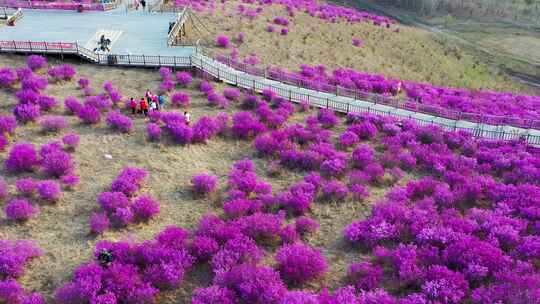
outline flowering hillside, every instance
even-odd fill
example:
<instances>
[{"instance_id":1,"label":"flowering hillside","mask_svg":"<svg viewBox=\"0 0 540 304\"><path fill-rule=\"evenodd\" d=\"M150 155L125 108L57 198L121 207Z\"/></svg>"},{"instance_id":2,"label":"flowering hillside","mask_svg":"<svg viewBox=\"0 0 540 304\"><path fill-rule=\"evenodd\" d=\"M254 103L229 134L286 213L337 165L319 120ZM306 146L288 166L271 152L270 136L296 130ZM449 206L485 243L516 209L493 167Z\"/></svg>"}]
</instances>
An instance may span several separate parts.
<instances>
[{"instance_id":1,"label":"flowering hillside","mask_svg":"<svg viewBox=\"0 0 540 304\"><path fill-rule=\"evenodd\" d=\"M0 116L2 177L0 195L3 214L0 223L0 303L363 303L536 303L540 291L538 210L540 187L540 152L523 141L504 142L477 139L467 132L447 132L433 126L420 126L413 121L358 113L338 114L326 109L313 109L306 103L294 104L267 89L260 94L240 90L184 71L175 72L165 67L158 71L105 68L31 57L4 56L0 62L14 76L0 90L4 103ZM167 97L165 108L145 115L131 112L129 97L141 98L147 88ZM104 251L112 256L110 261L101 260ZM182 113L190 111L190 122Z\"/></svg>"}]
</instances>

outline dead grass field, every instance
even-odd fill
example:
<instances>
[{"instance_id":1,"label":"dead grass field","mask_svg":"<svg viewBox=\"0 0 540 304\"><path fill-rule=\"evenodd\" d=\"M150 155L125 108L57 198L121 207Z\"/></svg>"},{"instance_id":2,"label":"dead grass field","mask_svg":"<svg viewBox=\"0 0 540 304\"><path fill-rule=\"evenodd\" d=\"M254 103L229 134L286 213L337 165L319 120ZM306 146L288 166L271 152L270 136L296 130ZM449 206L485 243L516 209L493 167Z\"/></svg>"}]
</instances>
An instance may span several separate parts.
<instances>
[{"instance_id":1,"label":"dead grass field","mask_svg":"<svg viewBox=\"0 0 540 304\"><path fill-rule=\"evenodd\" d=\"M289 17L282 6L264 6L264 11L253 21L238 17L236 8L240 1L227 1L222 11L222 4L217 4L215 14L199 13L199 17L209 30L208 34L204 35L206 41L213 46L213 51L230 53L231 49L225 50L215 47L215 37L223 33L232 39L241 32L245 33L245 42L239 45L232 43L238 49L241 59L254 52L261 60L262 64L288 68L297 70L300 64L324 65L329 69L342 68L350 68L371 73L381 74L391 77L430 83L445 86L528 92L528 88L482 63L480 59L454 45L449 44L427 31L417 28L394 24L391 29L375 26L367 22L352 24L342 22L330 23L297 11L294 17ZM284 16L290 21L288 36L282 36L279 32L282 26L274 25L276 31L270 34L266 29L275 16ZM360 38L365 42L363 47L352 46L352 38ZM199 32L192 30L193 35L200 36ZM400 33L392 32L399 27Z\"/></svg>"},{"instance_id":2,"label":"dead grass field","mask_svg":"<svg viewBox=\"0 0 540 304\"><path fill-rule=\"evenodd\" d=\"M303 173L284 170L279 177L271 178L266 173L266 160L257 158L249 142L217 137L206 144L179 146L160 143L151 143L146 140L145 123L141 117L136 119L134 133L127 135L113 133L104 123L91 127L79 124L78 119L70 116L70 129L56 135L42 135L36 123L17 128L16 141L28 141L38 145L60 137L65 132L74 131L81 135L81 147L73 154L76 164L76 172L81 176L81 184L73 191L64 192L61 200L55 205L40 206L42 212L25 224L14 224L7 221L2 213L0 220L0 239L35 239L46 254L33 260L26 269L26 274L18 280L30 291L42 292L47 297L47 303L52 303L54 290L70 279L75 267L91 259L94 244L100 239L114 240L133 239L139 241L151 238L168 225L178 225L187 229L194 228L202 216L208 212L221 213L219 196L212 199L194 199L189 190L190 177L205 170L219 176L222 191L229 168L237 160L249 157L254 159L259 176L272 184L274 191L282 191L303 177ZM96 199L98 193L104 191L124 166L144 167L149 173L149 178L143 192L153 195L161 204L161 212L158 217L148 223L135 225L119 230L110 230L97 238L88 234L90 216L98 207ZM371 187L371 197L364 203L349 201L339 204L318 202L310 213L321 225L320 231L309 237L308 242L323 251L330 265L330 271L323 281L313 283L310 288L317 291L323 286L339 286L346 273L346 267L353 261L361 260L362 256L348 248L343 241L341 230L353 220L366 216L369 212L369 206L383 195L387 189ZM74 62L79 76L89 77L94 88L101 88L103 82L110 79L125 97L140 96L147 88L156 89L160 82L159 73L155 70L108 68ZM179 289L160 293L157 303L189 303L193 288L210 284L211 272L207 266L199 267L187 275L186 280ZM206 101L197 90L188 89L192 102L190 109L194 120L203 115L216 115L220 110L206 106ZM81 97L81 91L77 89L75 81L58 85L50 85L45 93L62 100L67 96ZM0 98L4 101L0 112L7 113L17 103L12 93L1 89ZM24 56L0 56L0 66L24 66ZM2 175L9 183L14 194L14 181L21 176L10 176L2 169ZM296 113L290 121L303 121L308 113ZM273 249L268 252L266 260L271 264ZM1 152L0 162L5 160L7 152ZM55 114L63 114L62 107L55 110ZM104 154L111 154L113 159L105 159ZM49 58L49 63L56 63L57 59ZM215 84L219 89L224 88L223 84ZM235 111L232 106L227 112L231 113ZM28 176L38 177L37 173Z\"/></svg>"}]
</instances>

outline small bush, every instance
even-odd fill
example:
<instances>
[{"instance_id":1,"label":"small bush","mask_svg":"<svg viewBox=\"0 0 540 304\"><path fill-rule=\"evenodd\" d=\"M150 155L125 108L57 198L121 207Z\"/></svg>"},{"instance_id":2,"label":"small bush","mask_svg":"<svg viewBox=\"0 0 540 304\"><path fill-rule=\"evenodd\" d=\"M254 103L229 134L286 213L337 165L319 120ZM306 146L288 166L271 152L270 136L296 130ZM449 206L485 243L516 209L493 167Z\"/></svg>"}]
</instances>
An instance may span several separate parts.
<instances>
[{"instance_id":1,"label":"small bush","mask_svg":"<svg viewBox=\"0 0 540 304\"><path fill-rule=\"evenodd\" d=\"M147 221L157 215L160 211L160 206L158 202L149 196L140 196L135 200L131 206L131 208L136 219L140 221Z\"/></svg>"},{"instance_id":2,"label":"small bush","mask_svg":"<svg viewBox=\"0 0 540 304\"><path fill-rule=\"evenodd\" d=\"M193 79L190 73L188 72L179 72L177 73L176 74L176 79L178 83L181 87L189 87L191 84L193 80Z\"/></svg>"},{"instance_id":3,"label":"small bush","mask_svg":"<svg viewBox=\"0 0 540 304\"><path fill-rule=\"evenodd\" d=\"M61 191L60 186L57 182L50 180L46 180L44 181L38 182L36 187L37 189L38 195L40 199L51 202L55 202L59 199L61 195Z\"/></svg>"},{"instance_id":4,"label":"small bush","mask_svg":"<svg viewBox=\"0 0 540 304\"><path fill-rule=\"evenodd\" d=\"M217 46L224 48L228 48L230 46L230 42L229 38L225 35L219 35L218 37L217 35L216 42Z\"/></svg>"},{"instance_id":5,"label":"small bush","mask_svg":"<svg viewBox=\"0 0 540 304\"><path fill-rule=\"evenodd\" d=\"M43 116L40 120L40 124L42 132L46 133L53 132L57 132L66 128L67 128L68 124L67 120L64 117L60 116L55 116L51 115L49 116Z\"/></svg>"},{"instance_id":6,"label":"small bush","mask_svg":"<svg viewBox=\"0 0 540 304\"><path fill-rule=\"evenodd\" d=\"M35 71L46 68L47 64L47 60L42 56L38 55L29 55L27 59L27 66L33 71Z\"/></svg>"},{"instance_id":7,"label":"small bush","mask_svg":"<svg viewBox=\"0 0 540 304\"><path fill-rule=\"evenodd\" d=\"M134 124L133 126L133 121L128 117L120 113L120 111L116 110L108 113L106 120L107 123L112 129L120 131L122 133L129 133L133 130Z\"/></svg>"},{"instance_id":8,"label":"small bush","mask_svg":"<svg viewBox=\"0 0 540 304\"><path fill-rule=\"evenodd\" d=\"M32 104L28 103L30 104L19 104L13 108L13 113L17 120L23 123L32 122L36 120L41 114L40 108L38 105Z\"/></svg>"},{"instance_id":9,"label":"small bush","mask_svg":"<svg viewBox=\"0 0 540 304\"><path fill-rule=\"evenodd\" d=\"M107 230L110 226L110 222L108 217L106 214L102 213L95 213L91 216L90 221L90 227L91 233L98 234L100 234Z\"/></svg>"},{"instance_id":10,"label":"small bush","mask_svg":"<svg viewBox=\"0 0 540 304\"><path fill-rule=\"evenodd\" d=\"M149 123L147 126L147 132L148 138L152 141L159 141L161 137L161 127L156 123Z\"/></svg>"},{"instance_id":11,"label":"small bush","mask_svg":"<svg viewBox=\"0 0 540 304\"><path fill-rule=\"evenodd\" d=\"M87 105L81 107L77 113L77 116L81 119L83 123L88 124L95 124L99 123L101 119L101 114L100 112L97 108Z\"/></svg>"},{"instance_id":12,"label":"small bush","mask_svg":"<svg viewBox=\"0 0 540 304\"><path fill-rule=\"evenodd\" d=\"M27 200L21 199L13 199L4 206L4 211L8 219L12 221L23 222L28 220L40 211L31 205Z\"/></svg>"},{"instance_id":13,"label":"small bush","mask_svg":"<svg viewBox=\"0 0 540 304\"><path fill-rule=\"evenodd\" d=\"M75 150L79 147L80 140L80 136L78 134L74 133L69 133L65 135L64 135L62 139L63 144L65 145L67 149L74 151Z\"/></svg>"},{"instance_id":14,"label":"small bush","mask_svg":"<svg viewBox=\"0 0 540 304\"><path fill-rule=\"evenodd\" d=\"M284 245L276 253L275 259L278 264L277 267L283 279L291 284L297 285L301 285L308 281L321 277L326 273L328 267L326 262L320 251L301 243L294 243L296 244Z\"/></svg>"},{"instance_id":15,"label":"small bush","mask_svg":"<svg viewBox=\"0 0 540 304\"><path fill-rule=\"evenodd\" d=\"M207 173L203 173L198 175L193 176L192 181L191 179L192 186L192 190L195 194L200 195L206 195L214 191L217 187L217 177L209 174Z\"/></svg>"},{"instance_id":16,"label":"small bush","mask_svg":"<svg viewBox=\"0 0 540 304\"><path fill-rule=\"evenodd\" d=\"M5 167L8 171L17 173L20 172L32 172L39 163L37 153L34 146L29 143L21 143L14 145L10 151L9 155L5 162Z\"/></svg>"}]
</instances>

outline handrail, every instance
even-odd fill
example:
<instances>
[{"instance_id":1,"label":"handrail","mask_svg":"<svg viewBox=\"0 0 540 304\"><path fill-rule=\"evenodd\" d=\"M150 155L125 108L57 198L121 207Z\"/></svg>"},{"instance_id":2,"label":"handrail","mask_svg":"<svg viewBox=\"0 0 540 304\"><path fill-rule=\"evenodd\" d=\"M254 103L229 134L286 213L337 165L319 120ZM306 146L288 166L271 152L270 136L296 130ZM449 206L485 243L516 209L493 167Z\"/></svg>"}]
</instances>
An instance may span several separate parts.
<instances>
[{"instance_id":1,"label":"handrail","mask_svg":"<svg viewBox=\"0 0 540 304\"><path fill-rule=\"evenodd\" d=\"M8 25L15 22L16 21L22 18L23 16L22 10L19 7L14 14L10 16L6 19L6 24L8 24Z\"/></svg>"},{"instance_id":2,"label":"handrail","mask_svg":"<svg viewBox=\"0 0 540 304\"><path fill-rule=\"evenodd\" d=\"M172 46L173 45L176 38L180 31L186 15L188 11L186 6L179 14L178 12L177 16L174 26L168 34L167 44L168 46Z\"/></svg>"},{"instance_id":3,"label":"handrail","mask_svg":"<svg viewBox=\"0 0 540 304\"><path fill-rule=\"evenodd\" d=\"M409 110L425 114L434 115L454 120L464 120L491 125L508 125L523 128L527 128L540 129L540 120L536 119L522 118L516 118L511 116L486 114L471 112L463 112L449 109L436 105L431 105L423 104L411 98L401 98L368 92L356 89L350 89L337 85L323 84L313 81L309 81L293 75L286 75L273 73L272 68L266 67L259 68L240 63L228 56L222 56L220 55L217 60L237 70L250 74L258 76L263 76L268 79L303 88L310 89L333 94L339 96L365 100L375 103L387 105L405 110ZM200 53L213 58L206 49L201 46L197 48Z\"/></svg>"},{"instance_id":4,"label":"handrail","mask_svg":"<svg viewBox=\"0 0 540 304\"><path fill-rule=\"evenodd\" d=\"M75 43L58 42L0 41L0 52L48 53L59 54L73 54L93 63L103 65L117 65L155 67L167 66L177 68L196 68L206 74L233 85L250 90L261 92L265 89L271 89L280 96L296 103L307 102L312 106L331 109L337 112L347 113L356 112L365 112L413 119L422 124L428 124L439 125L445 129L455 131L462 130L467 131L478 137L504 140L527 139L528 143L535 146L540 146L540 130L517 128L506 125L502 126L493 126L475 122L461 121L432 116L428 121L422 113L411 110L405 110L393 106L350 97L342 97L338 95L298 87L280 82L276 83L270 79L237 70L225 64L203 54L198 44L194 55L186 56L165 56L102 54L97 54Z\"/></svg>"},{"instance_id":5,"label":"handrail","mask_svg":"<svg viewBox=\"0 0 540 304\"><path fill-rule=\"evenodd\" d=\"M315 91L308 89L298 90L298 87L291 88L291 86L275 85L268 81L264 82L257 80L255 76L232 68L201 53L197 46L197 54L191 58L193 65L207 74L227 83L249 90L261 92L265 89L271 89L278 95L293 102L306 102L315 107L332 109L337 112L347 113L354 112L364 112L413 119L422 124L430 124L437 125L447 130L454 131L462 130L469 132L475 136L499 140L509 140L526 139L530 145L540 146L540 131L514 128L509 126L491 126L481 123L452 120L432 116L431 120L427 120L421 115L415 115L421 113L366 101L349 97L346 99L337 95ZM262 75L260 79L268 80Z\"/></svg>"}]
</instances>

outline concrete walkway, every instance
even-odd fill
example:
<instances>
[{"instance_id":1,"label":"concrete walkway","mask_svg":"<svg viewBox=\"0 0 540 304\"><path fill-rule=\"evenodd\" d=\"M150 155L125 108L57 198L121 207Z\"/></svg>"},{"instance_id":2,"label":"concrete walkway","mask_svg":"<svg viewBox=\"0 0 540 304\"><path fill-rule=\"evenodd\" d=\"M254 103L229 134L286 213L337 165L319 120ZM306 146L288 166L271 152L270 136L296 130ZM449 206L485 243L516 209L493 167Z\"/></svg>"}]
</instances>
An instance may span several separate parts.
<instances>
[{"instance_id":1,"label":"concrete walkway","mask_svg":"<svg viewBox=\"0 0 540 304\"><path fill-rule=\"evenodd\" d=\"M176 13L151 13L134 10L127 12L125 4L113 10L104 12L90 12L78 13L73 11L51 10L23 10L24 17L12 27L6 26L0 28L0 40L31 41L56 42L76 42L80 45L85 45L90 38L100 29L119 31L123 32L120 38L113 47L112 53L119 54L137 54L172 56L188 56L194 52L194 47L167 47L167 38L169 23L175 20Z\"/></svg>"}]
</instances>

